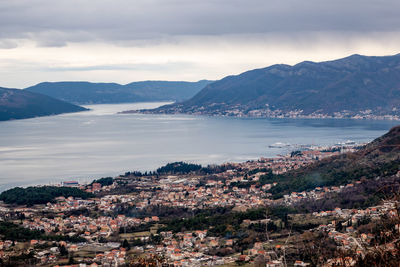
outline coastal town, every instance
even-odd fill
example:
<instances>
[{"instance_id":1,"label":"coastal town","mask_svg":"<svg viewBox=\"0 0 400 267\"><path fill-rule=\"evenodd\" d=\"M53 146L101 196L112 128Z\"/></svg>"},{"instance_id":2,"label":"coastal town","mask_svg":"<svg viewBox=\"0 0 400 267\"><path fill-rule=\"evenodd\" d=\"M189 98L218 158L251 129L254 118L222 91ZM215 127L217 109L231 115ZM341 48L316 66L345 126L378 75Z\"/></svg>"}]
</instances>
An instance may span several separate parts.
<instances>
[{"instance_id":1,"label":"coastal town","mask_svg":"<svg viewBox=\"0 0 400 267\"><path fill-rule=\"evenodd\" d=\"M369 109L356 111L344 110L338 111L331 113L325 113L318 110L308 113L301 109L289 110L285 110L271 107L269 104L257 108L250 106L238 104L230 105L223 103L216 103L206 106L198 106L186 107L182 104L177 104L163 107L158 109L148 110L131 110L120 112L123 114L135 113L150 114L188 114L195 115L218 116L240 117L261 118L277 118L306 119L350 119L373 120L392 120L396 121L400 120L398 109L394 108L389 112L384 112L381 110L373 110Z\"/></svg>"},{"instance_id":2,"label":"coastal town","mask_svg":"<svg viewBox=\"0 0 400 267\"><path fill-rule=\"evenodd\" d=\"M345 110L334 112L333 114L329 114L323 113L316 111L309 114L305 114L303 110L285 111L277 109L278 110L272 110L267 107L266 109L255 109L248 112L241 112L239 108L239 110L232 110L227 112L227 114L236 114L241 117L257 117L280 118L291 118L296 119L300 118L313 119L353 119L376 120L400 120L400 116L396 112L383 114L375 112L371 110L364 110L356 112L352 111Z\"/></svg>"},{"instance_id":3,"label":"coastal town","mask_svg":"<svg viewBox=\"0 0 400 267\"><path fill-rule=\"evenodd\" d=\"M1 203L0 211L2 223L11 223L15 227L39 234L37 238L24 240L20 237L4 238L0 241L0 257L3 263L21 260L26 263L44 266L229 266L241 265L256 266L307 266L316 264L300 257L295 258L290 251L299 250L297 240L306 240L308 235L323 234L340 251L354 251L355 256L333 257L325 260L324 266L353 266L356 256L365 255L376 236L362 225L386 218L398 218L398 202L391 199L367 208L337 208L306 213L290 213L280 217L268 214L264 207L282 207L295 208L302 203L324 199L328 194L337 194L363 185L366 181L358 180L343 185L316 187L312 190L297 192L293 191L276 198L269 192L278 185L271 177L302 168L322 159L358 150L362 145L349 144L332 147L316 147L291 152L287 155L238 163L228 163L199 171L198 166L184 163L174 163L151 173L130 172L123 175L96 180L89 184L81 184L77 181L66 181L57 186L79 189L93 195L88 198L60 196L47 203L30 205L16 205ZM388 250L396 250L392 241L386 245ZM224 222L224 217L233 221L227 228ZM394 226L399 232L399 223ZM286 227L292 223L291 231ZM59 238L42 238L51 236Z\"/></svg>"}]
</instances>

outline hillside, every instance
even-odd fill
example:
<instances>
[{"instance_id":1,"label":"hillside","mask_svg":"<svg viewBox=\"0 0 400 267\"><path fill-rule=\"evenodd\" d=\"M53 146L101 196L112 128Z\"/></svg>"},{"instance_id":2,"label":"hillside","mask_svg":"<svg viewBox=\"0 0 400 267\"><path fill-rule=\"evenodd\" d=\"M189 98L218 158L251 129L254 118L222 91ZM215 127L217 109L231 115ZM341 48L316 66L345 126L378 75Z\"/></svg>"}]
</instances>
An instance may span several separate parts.
<instances>
[{"instance_id":1,"label":"hillside","mask_svg":"<svg viewBox=\"0 0 400 267\"><path fill-rule=\"evenodd\" d=\"M78 104L103 103L118 103L152 101L181 101L189 99L211 82L206 80L202 80L197 82L165 81L149 81L135 82L124 85L113 83L68 82L44 82L31 87L26 88L25 90L43 94L65 101Z\"/></svg>"},{"instance_id":2,"label":"hillside","mask_svg":"<svg viewBox=\"0 0 400 267\"><path fill-rule=\"evenodd\" d=\"M15 89L0 88L0 121L16 119L22 119L43 116L54 115L64 113L77 112L86 110L85 108L52 98L44 95L26 91Z\"/></svg>"},{"instance_id":3,"label":"hillside","mask_svg":"<svg viewBox=\"0 0 400 267\"><path fill-rule=\"evenodd\" d=\"M386 134L376 139L361 149L353 153L348 153L333 157L324 159L309 166L292 171L282 175L275 176L271 179L278 182L278 186L271 188L271 193L276 194L283 194L292 191L299 191L314 189L315 187L344 185L355 181L364 180L369 180L377 178L390 177L397 174L400 169L400 126L396 126Z\"/></svg>"},{"instance_id":4,"label":"hillside","mask_svg":"<svg viewBox=\"0 0 400 267\"><path fill-rule=\"evenodd\" d=\"M46 186L40 187L29 187L25 188L17 187L4 191L0 193L0 200L8 204L25 205L31 206L37 204L45 204L49 202L55 202L55 198L62 196L65 197L71 197L86 199L94 196L93 194L89 193L77 188L66 187Z\"/></svg>"},{"instance_id":5,"label":"hillside","mask_svg":"<svg viewBox=\"0 0 400 267\"><path fill-rule=\"evenodd\" d=\"M400 54L392 56L374 57L355 55L337 60L317 63L306 61L293 66L285 65L274 65L266 68L253 70L234 76L229 76L210 84L188 101L163 107L153 111L160 113L196 113L212 115L249 115L270 117L307 115L314 114L334 116L338 117L359 114L376 114L383 115L399 113L400 99Z\"/></svg>"}]
</instances>

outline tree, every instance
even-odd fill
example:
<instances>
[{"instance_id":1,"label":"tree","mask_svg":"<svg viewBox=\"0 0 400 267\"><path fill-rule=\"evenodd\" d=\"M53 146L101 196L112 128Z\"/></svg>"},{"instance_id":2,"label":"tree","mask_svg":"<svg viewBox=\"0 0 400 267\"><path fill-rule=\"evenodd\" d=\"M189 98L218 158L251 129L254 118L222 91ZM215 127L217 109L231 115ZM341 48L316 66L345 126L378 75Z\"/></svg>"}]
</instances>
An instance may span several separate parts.
<instances>
[{"instance_id":1,"label":"tree","mask_svg":"<svg viewBox=\"0 0 400 267\"><path fill-rule=\"evenodd\" d=\"M59 196L67 197L71 196L75 198L77 197L85 199L95 196L93 194L83 191L77 188L66 187L44 186L39 187L30 187L24 188L16 187L5 191L0 194L0 200L1 200L8 204L26 205L31 206L37 204L45 204L49 202L54 202L56 197L61 197Z\"/></svg>"},{"instance_id":2,"label":"tree","mask_svg":"<svg viewBox=\"0 0 400 267\"><path fill-rule=\"evenodd\" d=\"M126 240L128 239L124 239L122 246L124 248L127 250L130 250L130 245L128 241Z\"/></svg>"},{"instance_id":3,"label":"tree","mask_svg":"<svg viewBox=\"0 0 400 267\"><path fill-rule=\"evenodd\" d=\"M60 244L59 249L61 256L65 256L68 255L68 251L65 247L64 245L61 245Z\"/></svg>"},{"instance_id":4,"label":"tree","mask_svg":"<svg viewBox=\"0 0 400 267\"><path fill-rule=\"evenodd\" d=\"M74 258L74 254L72 253L70 253L69 260L68 259L68 264L74 264L75 262Z\"/></svg>"},{"instance_id":5,"label":"tree","mask_svg":"<svg viewBox=\"0 0 400 267\"><path fill-rule=\"evenodd\" d=\"M264 256L263 255L259 255L255 258L254 262L254 266L257 267L262 267L266 266L266 260Z\"/></svg>"}]
</instances>

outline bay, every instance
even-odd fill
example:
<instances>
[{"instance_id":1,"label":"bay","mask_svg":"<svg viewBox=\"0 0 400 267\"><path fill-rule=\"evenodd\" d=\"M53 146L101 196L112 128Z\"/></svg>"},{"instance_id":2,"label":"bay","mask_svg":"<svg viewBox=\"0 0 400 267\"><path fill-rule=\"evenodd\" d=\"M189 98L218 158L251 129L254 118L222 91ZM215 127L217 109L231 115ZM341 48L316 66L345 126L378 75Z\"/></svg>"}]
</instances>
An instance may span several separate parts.
<instances>
[{"instance_id":1,"label":"bay","mask_svg":"<svg viewBox=\"0 0 400 267\"><path fill-rule=\"evenodd\" d=\"M230 161L237 162L288 153L292 148L268 147L275 143L313 145L331 145L349 140L360 142L368 142L385 133L399 122L389 121L331 119L276 119L217 117L178 115L118 114L119 111L156 107L166 103L131 103L129 104L86 105L91 111L54 116L12 121L0 122L0 191L16 186L25 186L39 184L52 184L67 180L89 181L96 178L121 174L127 171L140 170L153 170L169 162L182 161L204 164L218 164Z\"/></svg>"}]
</instances>

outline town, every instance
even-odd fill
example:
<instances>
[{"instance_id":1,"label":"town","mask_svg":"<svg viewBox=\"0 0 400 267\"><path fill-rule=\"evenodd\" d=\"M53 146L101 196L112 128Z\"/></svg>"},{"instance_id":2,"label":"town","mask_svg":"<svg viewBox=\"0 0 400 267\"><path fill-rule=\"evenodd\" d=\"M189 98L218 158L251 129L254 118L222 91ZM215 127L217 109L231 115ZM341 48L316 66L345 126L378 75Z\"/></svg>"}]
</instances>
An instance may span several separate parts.
<instances>
[{"instance_id":1,"label":"town","mask_svg":"<svg viewBox=\"0 0 400 267\"><path fill-rule=\"evenodd\" d=\"M337 194L363 185L366 181L358 180L343 185L316 187L312 190L298 192L292 191L277 198L269 191L278 185L271 177L302 168L322 159L358 150L362 145L354 144L329 147L316 147L292 152L287 155L238 163L231 163L203 168L197 165L180 162L168 164L153 173L129 172L114 178L109 177L96 180L89 184L81 184L77 181L64 181L59 187L75 188L94 195L88 198L68 196L59 196L45 204L21 205L1 203L0 210L2 224L12 223L12 227L29 231L25 237L1 235L5 238L0 241L0 257L3 263L18 261L45 266L191 266L217 265L230 266L249 264L256 266L301 266L316 265L305 257L297 257L293 251L300 249L297 241L305 242L310 236L322 235L334 245L334 249L340 251L354 251L355 255L364 256L376 237L364 226L370 223L398 217L398 202L391 199L367 208L339 208L306 213L298 212L286 212L282 217L278 209L296 209L302 203L324 199L328 194ZM352 266L355 260L350 255L340 257L336 255L324 261L325 266ZM396 250L394 243L388 243L386 250ZM268 213L268 207L274 207L275 211ZM398 221L395 227L399 231Z\"/></svg>"},{"instance_id":2,"label":"town","mask_svg":"<svg viewBox=\"0 0 400 267\"><path fill-rule=\"evenodd\" d=\"M292 110L285 110L277 108L272 108L268 103L264 106L256 108L250 106L238 104L233 105L229 105L222 103L214 103L208 106L195 106L184 109L182 105L178 104L163 109L145 110L133 110L120 112L124 114L134 113L153 114L189 114L196 115L219 116L241 117L264 118L276 118L309 119L356 119L379 120L392 120L399 121L400 117L397 109L395 108L390 112L383 112L380 110L373 110L369 109L356 111L344 110L331 113L323 113L319 111L315 111L311 113L307 113L300 109Z\"/></svg>"}]
</instances>

